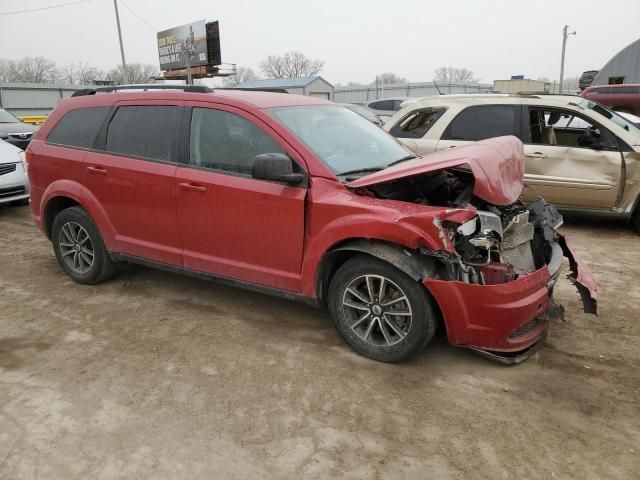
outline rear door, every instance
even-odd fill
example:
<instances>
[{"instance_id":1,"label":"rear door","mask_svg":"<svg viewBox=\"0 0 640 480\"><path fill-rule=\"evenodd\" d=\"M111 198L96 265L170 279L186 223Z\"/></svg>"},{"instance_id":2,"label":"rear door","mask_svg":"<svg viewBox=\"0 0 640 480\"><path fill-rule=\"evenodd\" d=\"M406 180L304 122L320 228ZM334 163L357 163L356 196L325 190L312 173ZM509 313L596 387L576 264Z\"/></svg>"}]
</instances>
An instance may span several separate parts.
<instances>
[{"instance_id":1,"label":"rear door","mask_svg":"<svg viewBox=\"0 0 640 480\"><path fill-rule=\"evenodd\" d=\"M538 106L526 106L524 150L527 157L526 166L524 198L529 201L539 195L558 206L582 208L609 209L615 205L620 181L622 157L615 136L605 128L573 110Z\"/></svg>"},{"instance_id":2,"label":"rear door","mask_svg":"<svg viewBox=\"0 0 640 480\"><path fill-rule=\"evenodd\" d=\"M467 144L472 142L494 137L509 135L520 137L521 125L521 105L473 105L463 110L449 123L437 145L437 150L441 150Z\"/></svg>"},{"instance_id":3,"label":"rear door","mask_svg":"<svg viewBox=\"0 0 640 480\"><path fill-rule=\"evenodd\" d=\"M220 276L292 291L300 291L301 266L304 237L306 188L288 186L284 184L254 179L251 175L254 156L265 153L286 153L297 162L299 170L303 171L303 162L297 153L263 122L245 111L225 105L212 105L207 109L194 104L188 123L190 131L189 144L184 150L185 164L178 168L175 180L179 220L184 250L184 267Z\"/></svg>"},{"instance_id":4,"label":"rear door","mask_svg":"<svg viewBox=\"0 0 640 480\"><path fill-rule=\"evenodd\" d=\"M174 186L173 182L179 151L178 146L180 119L184 108L176 104L149 101L142 105L131 102L124 102L117 105L97 141L96 150L88 153L85 159L85 186L105 210L116 232L117 247L119 252L168 264L182 265L181 245L177 220Z\"/></svg>"}]
</instances>

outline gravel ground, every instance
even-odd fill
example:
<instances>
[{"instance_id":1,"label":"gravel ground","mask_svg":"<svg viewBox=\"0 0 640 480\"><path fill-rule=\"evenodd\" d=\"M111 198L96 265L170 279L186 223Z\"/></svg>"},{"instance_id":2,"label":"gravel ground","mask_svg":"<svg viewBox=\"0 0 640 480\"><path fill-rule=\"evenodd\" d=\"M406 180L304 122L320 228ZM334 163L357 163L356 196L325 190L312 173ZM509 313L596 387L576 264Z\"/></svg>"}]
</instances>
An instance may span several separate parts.
<instances>
[{"instance_id":1,"label":"gravel ground","mask_svg":"<svg viewBox=\"0 0 640 480\"><path fill-rule=\"evenodd\" d=\"M99 287L74 285L57 266L50 245L31 222L27 208L0 207L0 420L0 479L175 479L179 478L262 479L419 479L432 478L633 479L640 474L640 336L640 243L637 236L618 222L575 218L564 227L592 268L601 288L600 317L582 314L577 294L566 280L557 287L556 300L567 308L566 322L553 324L544 347L529 361L513 368L496 365L437 337L424 354L410 363L391 365L378 363L356 356L338 339L325 312L305 305L135 266Z\"/></svg>"}]
</instances>

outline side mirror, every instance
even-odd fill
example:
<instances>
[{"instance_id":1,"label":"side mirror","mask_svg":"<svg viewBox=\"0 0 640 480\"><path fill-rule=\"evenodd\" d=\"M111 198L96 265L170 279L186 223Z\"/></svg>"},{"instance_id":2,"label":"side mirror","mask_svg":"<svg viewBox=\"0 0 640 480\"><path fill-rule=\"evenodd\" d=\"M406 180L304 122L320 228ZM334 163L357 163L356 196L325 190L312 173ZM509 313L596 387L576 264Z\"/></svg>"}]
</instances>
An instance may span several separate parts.
<instances>
[{"instance_id":1,"label":"side mirror","mask_svg":"<svg viewBox=\"0 0 640 480\"><path fill-rule=\"evenodd\" d=\"M286 154L280 153L267 153L257 155L254 159L252 170L252 177L256 179L279 182L292 186L300 186L306 178L303 173L293 173L293 162Z\"/></svg>"}]
</instances>

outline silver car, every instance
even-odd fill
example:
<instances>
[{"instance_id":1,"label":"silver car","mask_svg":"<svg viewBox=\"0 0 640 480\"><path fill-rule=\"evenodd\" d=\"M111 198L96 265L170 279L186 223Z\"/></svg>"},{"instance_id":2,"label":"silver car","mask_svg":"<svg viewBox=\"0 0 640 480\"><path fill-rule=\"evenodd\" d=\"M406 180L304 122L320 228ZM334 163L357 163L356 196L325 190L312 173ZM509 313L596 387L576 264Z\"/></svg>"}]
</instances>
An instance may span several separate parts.
<instances>
[{"instance_id":1,"label":"silver car","mask_svg":"<svg viewBox=\"0 0 640 480\"><path fill-rule=\"evenodd\" d=\"M24 205L28 204L30 189L24 151L6 142L0 140L0 205L7 204L13 204Z\"/></svg>"}]
</instances>

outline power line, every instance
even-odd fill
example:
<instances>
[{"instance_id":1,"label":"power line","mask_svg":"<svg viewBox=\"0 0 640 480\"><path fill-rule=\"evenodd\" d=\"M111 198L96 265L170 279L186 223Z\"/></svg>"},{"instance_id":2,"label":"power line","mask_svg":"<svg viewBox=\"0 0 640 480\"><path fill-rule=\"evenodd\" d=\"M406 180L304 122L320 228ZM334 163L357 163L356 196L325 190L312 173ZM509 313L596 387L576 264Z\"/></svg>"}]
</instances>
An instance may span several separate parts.
<instances>
[{"instance_id":1,"label":"power line","mask_svg":"<svg viewBox=\"0 0 640 480\"><path fill-rule=\"evenodd\" d=\"M33 12L52 9L57 8L87 3L93 0L80 0L78 1L61 4L53 5L50 6L31 9L15 11L8 12L4 12L0 13L0 16L12 15L17 14Z\"/></svg>"},{"instance_id":2,"label":"power line","mask_svg":"<svg viewBox=\"0 0 640 480\"><path fill-rule=\"evenodd\" d=\"M152 25L147 21L140 15L137 13L122 0L119 0L121 4L141 21L151 28L155 32L159 31L158 30L158 29Z\"/></svg>"}]
</instances>

